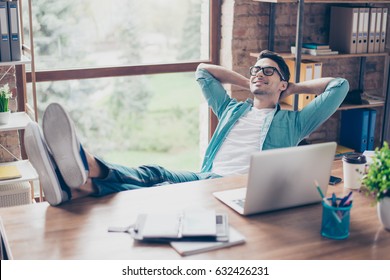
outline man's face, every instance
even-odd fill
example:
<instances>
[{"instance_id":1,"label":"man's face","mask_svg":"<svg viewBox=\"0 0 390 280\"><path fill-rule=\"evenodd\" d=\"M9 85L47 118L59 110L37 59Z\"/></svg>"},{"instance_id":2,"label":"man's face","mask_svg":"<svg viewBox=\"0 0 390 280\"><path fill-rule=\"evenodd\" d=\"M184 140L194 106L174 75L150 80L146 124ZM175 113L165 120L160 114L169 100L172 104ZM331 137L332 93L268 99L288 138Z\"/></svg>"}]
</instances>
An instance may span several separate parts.
<instances>
[{"instance_id":1,"label":"man's face","mask_svg":"<svg viewBox=\"0 0 390 280\"><path fill-rule=\"evenodd\" d=\"M255 95L268 95L275 96L276 94L279 98L281 91L286 89L287 82L282 80L280 76L275 70L272 76L266 76L263 71L259 71L255 76L250 76L250 88L251 92ZM275 68L280 71L280 70L276 62L268 58L264 58L257 61L256 66L265 67L270 66Z\"/></svg>"}]
</instances>

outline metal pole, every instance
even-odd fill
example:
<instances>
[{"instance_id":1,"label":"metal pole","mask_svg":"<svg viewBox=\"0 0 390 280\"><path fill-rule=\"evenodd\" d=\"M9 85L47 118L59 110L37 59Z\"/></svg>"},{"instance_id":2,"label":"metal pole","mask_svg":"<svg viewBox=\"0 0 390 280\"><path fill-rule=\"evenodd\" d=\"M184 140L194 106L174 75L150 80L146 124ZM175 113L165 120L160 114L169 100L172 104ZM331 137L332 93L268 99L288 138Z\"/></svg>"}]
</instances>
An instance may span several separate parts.
<instances>
[{"instance_id":1,"label":"metal pole","mask_svg":"<svg viewBox=\"0 0 390 280\"><path fill-rule=\"evenodd\" d=\"M304 0L299 0L298 5L297 17L296 42L295 47L296 45L295 62L296 62L295 67L295 82L298 83L299 81L300 75L301 53L303 33L303 29L304 7ZM294 97L293 110L296 111L298 110L298 94L295 94Z\"/></svg>"}]
</instances>

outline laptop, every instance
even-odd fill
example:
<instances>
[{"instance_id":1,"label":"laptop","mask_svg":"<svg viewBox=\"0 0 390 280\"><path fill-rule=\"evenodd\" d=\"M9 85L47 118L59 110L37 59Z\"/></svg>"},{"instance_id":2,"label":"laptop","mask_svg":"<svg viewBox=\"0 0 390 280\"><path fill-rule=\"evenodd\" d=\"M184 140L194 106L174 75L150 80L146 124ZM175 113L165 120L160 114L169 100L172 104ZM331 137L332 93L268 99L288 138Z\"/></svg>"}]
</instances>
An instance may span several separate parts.
<instances>
[{"instance_id":1,"label":"laptop","mask_svg":"<svg viewBox=\"0 0 390 280\"><path fill-rule=\"evenodd\" d=\"M320 202L322 199L313 181L317 181L323 193L326 194L330 177L331 169L335 154L336 146L335 142L324 143L285 148L268 150L254 153L251 157L247 186L244 188L240 188L212 193L215 197L242 215L247 215L272 211L315 203Z\"/></svg>"}]
</instances>

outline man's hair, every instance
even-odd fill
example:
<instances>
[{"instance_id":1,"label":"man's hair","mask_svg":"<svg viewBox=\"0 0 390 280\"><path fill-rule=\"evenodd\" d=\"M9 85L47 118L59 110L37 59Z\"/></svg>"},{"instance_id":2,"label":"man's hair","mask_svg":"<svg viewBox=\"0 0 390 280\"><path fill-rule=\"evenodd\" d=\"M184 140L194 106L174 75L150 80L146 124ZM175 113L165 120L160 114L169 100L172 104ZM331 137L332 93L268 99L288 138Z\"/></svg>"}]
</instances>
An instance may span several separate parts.
<instances>
[{"instance_id":1,"label":"man's hair","mask_svg":"<svg viewBox=\"0 0 390 280\"><path fill-rule=\"evenodd\" d=\"M261 51L258 57L258 60L266 58L273 60L278 66L280 70L280 71L287 82L289 81L290 77L290 72L288 67L284 59L278 54L274 52L268 50L265 50Z\"/></svg>"}]
</instances>

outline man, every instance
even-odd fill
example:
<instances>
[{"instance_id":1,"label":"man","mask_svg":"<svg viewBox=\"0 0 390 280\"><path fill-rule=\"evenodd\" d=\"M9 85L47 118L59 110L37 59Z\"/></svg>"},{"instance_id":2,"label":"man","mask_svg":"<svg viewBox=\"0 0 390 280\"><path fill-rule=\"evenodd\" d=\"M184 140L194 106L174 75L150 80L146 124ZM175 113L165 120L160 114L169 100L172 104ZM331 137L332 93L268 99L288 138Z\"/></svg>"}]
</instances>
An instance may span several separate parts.
<instances>
[{"instance_id":1,"label":"man","mask_svg":"<svg viewBox=\"0 0 390 280\"><path fill-rule=\"evenodd\" d=\"M334 113L343 101L349 89L348 81L341 78L322 78L297 84L289 82L290 74L284 59L277 54L266 50L260 53L258 60L250 69L250 79L217 65L199 64L196 73L196 78L209 105L218 118L219 123L206 151L201 173L183 171L177 172L170 171L160 166L152 165L131 168L108 163L86 152L78 140L73 123L66 111L58 104L50 104L45 111L42 122L44 138L36 122L26 127L25 138L26 151L33 165L37 169L47 201L52 205L57 205L69 200L88 195L101 196L121 191L153 186L164 183L176 183L213 178L235 174L243 174L248 172L250 155L257 151L276 148L295 146ZM309 93L319 95L300 112L281 110L278 101L294 93ZM225 82L251 90L254 97L243 102L230 98L222 86Z\"/></svg>"}]
</instances>

